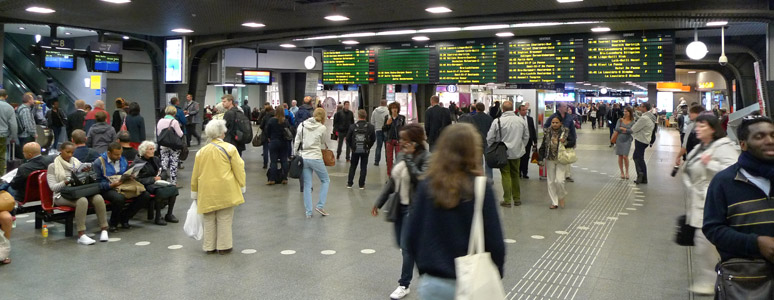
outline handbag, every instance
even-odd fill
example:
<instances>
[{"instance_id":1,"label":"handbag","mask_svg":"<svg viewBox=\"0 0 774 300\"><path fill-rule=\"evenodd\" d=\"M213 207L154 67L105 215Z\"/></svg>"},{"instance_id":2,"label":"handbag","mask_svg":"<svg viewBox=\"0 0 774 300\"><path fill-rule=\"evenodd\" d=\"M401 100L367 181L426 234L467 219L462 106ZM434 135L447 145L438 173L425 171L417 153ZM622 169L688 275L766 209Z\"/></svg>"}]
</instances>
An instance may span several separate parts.
<instances>
[{"instance_id":1,"label":"handbag","mask_svg":"<svg viewBox=\"0 0 774 300\"><path fill-rule=\"evenodd\" d=\"M63 187L60 191L60 195L64 198L70 200L76 200L83 197L90 197L98 194L101 192L99 184L95 182L83 185L75 186L67 186Z\"/></svg>"},{"instance_id":2,"label":"handbag","mask_svg":"<svg viewBox=\"0 0 774 300\"><path fill-rule=\"evenodd\" d=\"M485 251L484 247L485 243L484 239L483 210L485 191L487 178L483 176L476 176L475 181L474 213L471 226L468 250L467 255L455 258L456 280L455 300L504 299L505 297L504 291L499 270L492 260L491 254Z\"/></svg>"},{"instance_id":3,"label":"handbag","mask_svg":"<svg viewBox=\"0 0 774 300\"><path fill-rule=\"evenodd\" d=\"M203 215L198 213L197 200L193 200L191 206L187 212L186 220L185 220L183 229L186 235L196 240L201 240L203 236Z\"/></svg>"},{"instance_id":4,"label":"handbag","mask_svg":"<svg viewBox=\"0 0 774 300\"><path fill-rule=\"evenodd\" d=\"M263 138L263 132L258 129L259 131L259 133L255 135L252 141L252 145L255 147L260 147L262 146L264 141Z\"/></svg>"},{"instance_id":5,"label":"handbag","mask_svg":"<svg viewBox=\"0 0 774 300\"><path fill-rule=\"evenodd\" d=\"M488 147L485 154L485 158L487 165L491 168L502 168L506 166L508 162L507 149L506 145L502 139L502 129L500 120L498 117L498 136L500 141L492 144Z\"/></svg>"},{"instance_id":6,"label":"handbag","mask_svg":"<svg viewBox=\"0 0 774 300\"><path fill-rule=\"evenodd\" d=\"M179 137L175 131L171 127L172 121L170 121L169 126L161 131L158 136L157 140L159 145L170 148L174 150L182 150L184 143L182 137Z\"/></svg>"},{"instance_id":7,"label":"handbag","mask_svg":"<svg viewBox=\"0 0 774 300\"><path fill-rule=\"evenodd\" d=\"M327 148L329 147L325 143L326 149L321 149L324 165L329 167L334 166L336 161L335 158L333 151Z\"/></svg>"},{"instance_id":8,"label":"handbag","mask_svg":"<svg viewBox=\"0 0 774 300\"><path fill-rule=\"evenodd\" d=\"M71 171L71 179L68 186L79 186L94 183L98 181L96 175L93 171L81 172Z\"/></svg>"},{"instance_id":9,"label":"handbag","mask_svg":"<svg viewBox=\"0 0 774 300\"><path fill-rule=\"evenodd\" d=\"M338 136L335 131L331 133L330 140L337 140Z\"/></svg>"},{"instance_id":10,"label":"handbag","mask_svg":"<svg viewBox=\"0 0 774 300\"><path fill-rule=\"evenodd\" d=\"M558 163L565 165L570 164L577 162L577 157L574 148L566 148L563 143L560 142L558 147L558 151L557 158Z\"/></svg>"},{"instance_id":11,"label":"handbag","mask_svg":"<svg viewBox=\"0 0 774 300\"><path fill-rule=\"evenodd\" d=\"M15 207L16 202L15 201L13 197L6 191L0 191L0 211L12 211Z\"/></svg>"},{"instance_id":12,"label":"handbag","mask_svg":"<svg viewBox=\"0 0 774 300\"><path fill-rule=\"evenodd\" d=\"M182 149L180 149L180 153L178 158L180 162L187 160L188 157L190 153L190 151L186 143L184 143Z\"/></svg>"},{"instance_id":13,"label":"handbag","mask_svg":"<svg viewBox=\"0 0 774 300\"><path fill-rule=\"evenodd\" d=\"M694 238L696 229L688 224L687 223L687 215L683 215L677 218L677 222L675 240L676 243L681 246L694 246Z\"/></svg>"},{"instance_id":14,"label":"handbag","mask_svg":"<svg viewBox=\"0 0 774 300\"><path fill-rule=\"evenodd\" d=\"M538 164L539 157L539 153L536 151L534 151L531 156L531 163L536 164Z\"/></svg>"},{"instance_id":15,"label":"handbag","mask_svg":"<svg viewBox=\"0 0 774 300\"><path fill-rule=\"evenodd\" d=\"M284 127L283 130L284 137L286 141L292 141L294 136L294 135L289 127Z\"/></svg>"},{"instance_id":16,"label":"handbag","mask_svg":"<svg viewBox=\"0 0 774 300\"><path fill-rule=\"evenodd\" d=\"M718 276L716 283L717 299L731 300L762 299L774 299L774 268L771 263L763 259L753 259L733 258L719 264L717 272Z\"/></svg>"},{"instance_id":17,"label":"handbag","mask_svg":"<svg viewBox=\"0 0 774 300\"><path fill-rule=\"evenodd\" d=\"M299 153L303 146L303 142L304 126L302 123L301 136L301 141L296 151L296 155L291 159L288 170L288 177L290 178L297 179L301 177L303 169L304 164L303 163L303 159Z\"/></svg>"},{"instance_id":18,"label":"handbag","mask_svg":"<svg viewBox=\"0 0 774 300\"><path fill-rule=\"evenodd\" d=\"M176 186L167 184L154 183L147 188L158 199L166 199L174 197L180 194Z\"/></svg>"},{"instance_id":19,"label":"handbag","mask_svg":"<svg viewBox=\"0 0 774 300\"><path fill-rule=\"evenodd\" d=\"M123 180L123 182L119 186L114 189L128 199L134 198L146 191L144 185L137 181L133 178L130 177ZM101 161L103 174L111 183L114 182L121 181L125 175L115 175L107 176L105 167L106 163L103 157L100 157L99 160Z\"/></svg>"},{"instance_id":20,"label":"handbag","mask_svg":"<svg viewBox=\"0 0 774 300\"><path fill-rule=\"evenodd\" d=\"M390 222L395 222L397 219L400 201L399 189L400 183L397 188L395 185L395 181L391 176L390 178L383 188L379 198L377 198L377 207L381 209L385 214L385 221Z\"/></svg>"},{"instance_id":21,"label":"handbag","mask_svg":"<svg viewBox=\"0 0 774 300\"><path fill-rule=\"evenodd\" d=\"M615 131L612 136L612 137L610 141L611 144L615 144L617 141L617 140L619 133L618 131Z\"/></svg>"}]
</instances>

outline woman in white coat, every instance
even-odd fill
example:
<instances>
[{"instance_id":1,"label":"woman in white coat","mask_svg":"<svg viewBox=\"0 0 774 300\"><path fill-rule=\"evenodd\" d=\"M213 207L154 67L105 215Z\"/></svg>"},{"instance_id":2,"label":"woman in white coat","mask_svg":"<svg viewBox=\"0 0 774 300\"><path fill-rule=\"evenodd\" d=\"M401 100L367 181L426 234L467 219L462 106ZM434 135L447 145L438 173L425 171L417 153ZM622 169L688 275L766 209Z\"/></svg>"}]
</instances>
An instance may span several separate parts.
<instances>
[{"instance_id":1,"label":"woman in white coat","mask_svg":"<svg viewBox=\"0 0 774 300\"><path fill-rule=\"evenodd\" d=\"M307 119L298 126L293 149L301 149L297 152L303 159L302 183L303 189L303 195L306 218L311 218L313 213L312 208L312 172L316 173L321 182L320 195L318 203L314 210L323 216L330 215L324 210L330 181L327 170L322 157L322 149L326 142L326 134L327 130L324 124L326 117L325 109L319 108L314 110L312 118Z\"/></svg>"},{"instance_id":2,"label":"woman in white coat","mask_svg":"<svg viewBox=\"0 0 774 300\"><path fill-rule=\"evenodd\" d=\"M694 282L690 288L692 292L704 295L710 295L714 293L714 287L716 279L715 267L720 258L716 249L704 236L701 229L703 223L704 209L708 186L715 174L727 168L736 162L740 153L738 145L728 138L720 123L719 119L712 114L698 116L696 120L695 130L697 138L701 141L701 145L693 149L689 154L683 167L683 181L688 191L689 208L687 212L687 221L690 226L696 228L694 239L695 251L694 268Z\"/></svg>"}]
</instances>

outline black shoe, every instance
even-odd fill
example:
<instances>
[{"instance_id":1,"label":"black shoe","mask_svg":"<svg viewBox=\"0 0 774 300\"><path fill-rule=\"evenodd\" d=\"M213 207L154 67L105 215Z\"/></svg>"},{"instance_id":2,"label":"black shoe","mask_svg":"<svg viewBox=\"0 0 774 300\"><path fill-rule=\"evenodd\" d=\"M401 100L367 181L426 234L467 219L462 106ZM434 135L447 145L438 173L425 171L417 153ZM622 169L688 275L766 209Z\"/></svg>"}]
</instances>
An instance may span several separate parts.
<instances>
[{"instance_id":1,"label":"black shoe","mask_svg":"<svg viewBox=\"0 0 774 300\"><path fill-rule=\"evenodd\" d=\"M126 229L130 229L133 227L127 222L125 222L121 224L121 228Z\"/></svg>"},{"instance_id":2,"label":"black shoe","mask_svg":"<svg viewBox=\"0 0 774 300\"><path fill-rule=\"evenodd\" d=\"M377 163L374 163L374 166L379 166L379 165L378 161Z\"/></svg>"},{"instance_id":3,"label":"black shoe","mask_svg":"<svg viewBox=\"0 0 774 300\"><path fill-rule=\"evenodd\" d=\"M157 219L153 222L157 225L164 226L168 225L167 224L167 223L164 219L159 217L160 218L155 218Z\"/></svg>"},{"instance_id":4,"label":"black shoe","mask_svg":"<svg viewBox=\"0 0 774 300\"><path fill-rule=\"evenodd\" d=\"M529 179L529 176L525 175L523 175L524 180L525 179Z\"/></svg>"},{"instance_id":5,"label":"black shoe","mask_svg":"<svg viewBox=\"0 0 774 300\"><path fill-rule=\"evenodd\" d=\"M232 249L228 249L224 250L217 250L217 251L220 255L224 255L228 254L232 252Z\"/></svg>"},{"instance_id":6,"label":"black shoe","mask_svg":"<svg viewBox=\"0 0 774 300\"><path fill-rule=\"evenodd\" d=\"M165 217L165 220L170 223L179 223L179 221L175 216L171 214L167 214Z\"/></svg>"},{"instance_id":7,"label":"black shoe","mask_svg":"<svg viewBox=\"0 0 774 300\"><path fill-rule=\"evenodd\" d=\"M115 225L111 225L108 227L108 231L111 233L114 233L118 231L118 229Z\"/></svg>"},{"instance_id":8,"label":"black shoe","mask_svg":"<svg viewBox=\"0 0 774 300\"><path fill-rule=\"evenodd\" d=\"M514 201L514 206L519 206L523 203L520 201L516 201L515 203Z\"/></svg>"},{"instance_id":9,"label":"black shoe","mask_svg":"<svg viewBox=\"0 0 774 300\"><path fill-rule=\"evenodd\" d=\"M185 166L181 165L177 168L180 169L184 169L184 167Z\"/></svg>"}]
</instances>

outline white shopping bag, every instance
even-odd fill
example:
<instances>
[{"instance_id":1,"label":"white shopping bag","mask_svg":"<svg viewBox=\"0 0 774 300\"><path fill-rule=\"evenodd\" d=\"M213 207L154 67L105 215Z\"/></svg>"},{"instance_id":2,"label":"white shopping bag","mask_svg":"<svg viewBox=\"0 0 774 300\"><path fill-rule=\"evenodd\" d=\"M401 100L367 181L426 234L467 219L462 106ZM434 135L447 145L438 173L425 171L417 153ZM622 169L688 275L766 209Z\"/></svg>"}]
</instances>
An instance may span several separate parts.
<instances>
[{"instance_id":1,"label":"white shopping bag","mask_svg":"<svg viewBox=\"0 0 774 300\"><path fill-rule=\"evenodd\" d=\"M4 260L10 256L11 248L10 241L4 236L4 232L0 229L0 261Z\"/></svg>"},{"instance_id":2,"label":"white shopping bag","mask_svg":"<svg viewBox=\"0 0 774 300\"><path fill-rule=\"evenodd\" d=\"M471 228L468 255L455 258L455 266L457 279L455 300L499 300L505 298L504 291L498 267L492 261L490 253L484 251L483 213L482 212L487 178L483 176L478 176L475 180L474 190L475 188L474 213Z\"/></svg>"},{"instance_id":3,"label":"white shopping bag","mask_svg":"<svg viewBox=\"0 0 774 300\"><path fill-rule=\"evenodd\" d=\"M192 204L187 213L186 219L183 228L186 235L196 240L201 240L203 235L203 215L197 213L197 203L195 199Z\"/></svg>"}]
</instances>

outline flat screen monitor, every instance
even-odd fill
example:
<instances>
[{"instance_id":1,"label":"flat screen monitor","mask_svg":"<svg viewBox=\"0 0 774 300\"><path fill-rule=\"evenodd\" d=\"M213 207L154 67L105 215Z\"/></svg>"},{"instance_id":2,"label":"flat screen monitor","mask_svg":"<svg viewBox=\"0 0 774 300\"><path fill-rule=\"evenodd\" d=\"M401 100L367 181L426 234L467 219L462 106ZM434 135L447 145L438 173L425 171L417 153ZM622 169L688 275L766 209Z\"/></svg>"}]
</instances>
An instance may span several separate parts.
<instances>
[{"instance_id":1,"label":"flat screen monitor","mask_svg":"<svg viewBox=\"0 0 774 300\"><path fill-rule=\"evenodd\" d=\"M261 70L242 70L242 80L243 84L262 85L266 85L271 84L271 75L272 75L271 71Z\"/></svg>"},{"instance_id":2,"label":"flat screen monitor","mask_svg":"<svg viewBox=\"0 0 774 300\"><path fill-rule=\"evenodd\" d=\"M122 69L122 56L118 54L92 54L91 61L91 67L94 72L121 73Z\"/></svg>"},{"instance_id":3,"label":"flat screen monitor","mask_svg":"<svg viewBox=\"0 0 774 300\"><path fill-rule=\"evenodd\" d=\"M42 62L41 64L43 69L76 70L76 61L74 52L71 50L47 49L43 49L41 55Z\"/></svg>"},{"instance_id":4,"label":"flat screen monitor","mask_svg":"<svg viewBox=\"0 0 774 300\"><path fill-rule=\"evenodd\" d=\"M170 83L182 83L184 82L183 78L185 62L185 44L183 38L173 38L165 40L165 82Z\"/></svg>"}]
</instances>

